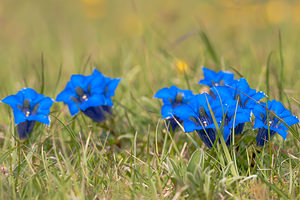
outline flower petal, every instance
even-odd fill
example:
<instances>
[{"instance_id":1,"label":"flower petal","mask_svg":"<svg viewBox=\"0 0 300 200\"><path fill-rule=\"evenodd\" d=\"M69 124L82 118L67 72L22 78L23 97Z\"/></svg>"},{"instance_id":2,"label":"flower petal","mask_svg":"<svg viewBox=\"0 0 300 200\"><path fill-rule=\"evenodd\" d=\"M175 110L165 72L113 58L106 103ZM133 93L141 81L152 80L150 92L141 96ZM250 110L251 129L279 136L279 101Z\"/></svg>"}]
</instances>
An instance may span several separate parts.
<instances>
[{"instance_id":1,"label":"flower petal","mask_svg":"<svg viewBox=\"0 0 300 200\"><path fill-rule=\"evenodd\" d=\"M173 114L172 107L171 105L163 105L161 109L161 114L163 117L164 118L168 118L169 117L173 118Z\"/></svg>"},{"instance_id":2,"label":"flower petal","mask_svg":"<svg viewBox=\"0 0 300 200\"><path fill-rule=\"evenodd\" d=\"M27 120L32 121L37 121L45 124L49 126L50 124L50 117L46 115L41 114L39 115L30 115L27 119Z\"/></svg>"},{"instance_id":3,"label":"flower petal","mask_svg":"<svg viewBox=\"0 0 300 200\"><path fill-rule=\"evenodd\" d=\"M105 96L100 94L95 94L97 95L94 95L88 98L88 100L83 102L84 103L78 104L81 110L85 110L89 107L96 107L101 105L105 105L106 101Z\"/></svg>"},{"instance_id":4,"label":"flower petal","mask_svg":"<svg viewBox=\"0 0 300 200\"><path fill-rule=\"evenodd\" d=\"M2 100L1 102L9 105L14 109L18 106L16 105L23 105L23 98L21 99L16 95L11 95L7 97Z\"/></svg>"},{"instance_id":5,"label":"flower petal","mask_svg":"<svg viewBox=\"0 0 300 200\"><path fill-rule=\"evenodd\" d=\"M19 109L14 109L13 112L15 121L15 125L19 125L18 124L26 121L26 117L23 112Z\"/></svg>"}]
</instances>

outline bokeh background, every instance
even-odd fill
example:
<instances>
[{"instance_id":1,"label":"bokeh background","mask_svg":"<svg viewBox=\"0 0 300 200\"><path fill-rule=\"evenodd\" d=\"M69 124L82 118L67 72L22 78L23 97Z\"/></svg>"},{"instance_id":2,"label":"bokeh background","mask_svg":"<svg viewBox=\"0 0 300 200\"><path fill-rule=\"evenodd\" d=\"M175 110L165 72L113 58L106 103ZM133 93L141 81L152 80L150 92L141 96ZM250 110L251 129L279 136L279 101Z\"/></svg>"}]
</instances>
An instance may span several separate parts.
<instances>
[{"instance_id":1,"label":"bokeh background","mask_svg":"<svg viewBox=\"0 0 300 200\"><path fill-rule=\"evenodd\" d=\"M60 102L55 103L51 109L51 126L37 125L30 138L22 144L14 137L16 133L12 111L8 105L0 104L0 196L4 199L18 198L23 199L98 199L153 199L158 198L219 199L223 198L254 199L270 199L285 198L278 191L290 194L292 198L299 194L299 142L296 136L299 126L295 126L296 131L290 133L285 141L278 135L271 140L275 150L272 154L270 145L262 151L255 146L256 129L253 131L250 122L245 128L245 133L237 146L230 147L230 152L237 164L225 162L225 151L210 151L206 149L196 133L185 134L180 129L172 136L165 128L165 121L160 118L161 101L152 97L158 89L175 85L182 89L191 88L196 94L206 89L197 83L203 77L202 66L215 70L225 70L234 72L237 78L244 76L252 88L264 91L272 99L280 100L294 115L300 116L300 0L109 0L0 0L0 99L17 92L24 87L30 87L53 98L63 89L72 74L90 74L95 67L109 77L122 77L114 98L113 118L99 125L80 114L71 118L67 107ZM196 150L201 153L201 166L193 178L186 168L190 159ZM240 176L231 175L229 171L235 164ZM260 173L264 178L257 178ZM78 148L79 140L82 147Z\"/></svg>"},{"instance_id":2,"label":"bokeh background","mask_svg":"<svg viewBox=\"0 0 300 200\"><path fill-rule=\"evenodd\" d=\"M135 93L140 96L152 97L155 91L163 86L174 84L185 87L185 83L182 73L182 67L186 70L190 83L194 89L198 90L197 86L193 86L202 76L201 65L217 70L224 69L232 71L231 66L246 77L252 87L266 91L265 77L267 60L271 52L270 67L270 97L278 97L278 81L282 81L283 87L289 98L299 101L300 75L299 37L300 33L300 2L280 0L263 1L247 0L243 1L231 0L194 1L154 0L150 1L130 0L50 0L46 1L30 0L26 1L8 0L1 0L0 5L0 64L1 98L10 93L14 93L24 86L32 87L38 90L41 84L41 55L43 54L45 69L45 94L54 96L63 88L66 82L72 74L77 73L89 74L94 66L105 74L112 77L123 77L122 91ZM212 58L201 36L201 32L206 34L215 50L219 63ZM280 79L281 68L279 33L281 34L284 71L284 80ZM184 66L178 66L178 61L182 61ZM57 81L61 69L61 77Z\"/></svg>"}]
</instances>

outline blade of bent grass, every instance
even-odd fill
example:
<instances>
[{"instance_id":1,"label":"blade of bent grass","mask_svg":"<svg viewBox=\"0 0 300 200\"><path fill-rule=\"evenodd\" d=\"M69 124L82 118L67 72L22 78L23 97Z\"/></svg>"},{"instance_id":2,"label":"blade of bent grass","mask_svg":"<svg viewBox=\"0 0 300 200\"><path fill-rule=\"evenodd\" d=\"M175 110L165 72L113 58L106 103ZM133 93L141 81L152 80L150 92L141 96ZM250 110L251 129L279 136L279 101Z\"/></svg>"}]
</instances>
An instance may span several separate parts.
<instances>
[{"instance_id":1,"label":"blade of bent grass","mask_svg":"<svg viewBox=\"0 0 300 200\"><path fill-rule=\"evenodd\" d=\"M228 163L232 163L233 162L230 155L229 151L223 137L220 137L221 143L221 145L223 149L224 153ZM211 114L211 115L217 131L220 135L221 134L220 129L217 122L215 117L208 100L206 96L207 103ZM231 171L234 176L239 176L236 168L232 165L231 166Z\"/></svg>"},{"instance_id":2,"label":"blade of bent grass","mask_svg":"<svg viewBox=\"0 0 300 200\"><path fill-rule=\"evenodd\" d=\"M220 66L221 64L221 63L217 55L215 50L212 45L208 37L205 33L206 32L200 31L200 33L199 33L201 38L205 45L210 55L214 61L216 65Z\"/></svg>"}]
</instances>

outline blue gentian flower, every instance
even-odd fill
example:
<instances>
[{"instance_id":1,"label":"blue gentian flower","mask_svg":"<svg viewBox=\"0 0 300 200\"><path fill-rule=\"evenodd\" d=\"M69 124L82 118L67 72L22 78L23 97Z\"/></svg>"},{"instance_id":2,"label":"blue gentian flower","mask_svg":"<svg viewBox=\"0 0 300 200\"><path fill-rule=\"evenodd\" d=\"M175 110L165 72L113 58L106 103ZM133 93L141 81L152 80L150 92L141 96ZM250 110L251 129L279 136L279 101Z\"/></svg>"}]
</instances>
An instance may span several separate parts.
<instances>
[{"instance_id":1,"label":"blue gentian flower","mask_svg":"<svg viewBox=\"0 0 300 200\"><path fill-rule=\"evenodd\" d=\"M183 104L187 104L194 95L192 91L188 90L184 90L180 89L175 86L171 86L170 88L163 88L158 91L157 92L154 96L156 98L162 99L162 100L164 104L161 109L161 114L163 118L168 120L169 126L170 124L169 128L173 128L171 129L174 130L178 127L177 121L180 122L182 121L174 114L173 109Z\"/></svg>"},{"instance_id":2,"label":"blue gentian flower","mask_svg":"<svg viewBox=\"0 0 300 200\"><path fill-rule=\"evenodd\" d=\"M238 80L236 80L231 83L231 85L219 86L210 89L215 94L215 96L221 96L224 102L224 103L231 104L233 103L230 103L233 99L238 101L239 107L242 108L244 113L248 113L250 114L257 102L266 96L263 92L259 91L254 90L256 89L251 89L248 83L245 78L241 78ZM236 127L235 132L236 135L240 135L242 132L244 127L244 123L241 123Z\"/></svg>"},{"instance_id":3,"label":"blue gentian flower","mask_svg":"<svg viewBox=\"0 0 300 200\"><path fill-rule=\"evenodd\" d=\"M255 117L255 123L253 129L259 128L258 133L256 140L256 144L259 146L264 146L264 145L268 140L269 142L268 125L270 129L270 135L271 137L276 133L283 137L284 141L285 140L287 136L287 132L288 128L278 119L278 117L283 121L289 126L299 123L299 121L297 117L293 115L291 115L291 112L284 107L281 102L275 100L271 101L268 101L267 104L263 103L255 105L254 110L253 108L253 113ZM267 108L269 111L273 111L271 112L267 112Z\"/></svg>"},{"instance_id":4,"label":"blue gentian flower","mask_svg":"<svg viewBox=\"0 0 300 200\"><path fill-rule=\"evenodd\" d=\"M216 72L212 70L208 69L204 67L202 67L202 68L204 75L204 79L200 80L199 83L200 84L206 85L210 87L219 86L225 85L226 84L230 85L234 80L234 74L229 72L223 71Z\"/></svg>"},{"instance_id":5,"label":"blue gentian flower","mask_svg":"<svg viewBox=\"0 0 300 200\"><path fill-rule=\"evenodd\" d=\"M53 104L53 100L49 97L45 97L44 95L38 93L34 90L30 88L24 88L15 95L11 95L3 99L2 102L9 105L13 110L14 117L20 139L24 139L28 137L28 136L32 131L36 122L37 121L45 124L49 126L50 124L50 117L49 119L50 108Z\"/></svg>"},{"instance_id":6,"label":"blue gentian flower","mask_svg":"<svg viewBox=\"0 0 300 200\"><path fill-rule=\"evenodd\" d=\"M92 119L97 122L101 122L105 120L107 114L111 114L113 104L111 98L115 94L115 90L117 87L121 79L106 77L100 72L96 69L94 69L93 73L87 76L81 75L72 75L70 80L67 84L65 88L62 92L57 95L56 101L61 101L68 105L70 112L72 116L76 115L80 110L86 115Z\"/></svg>"},{"instance_id":7,"label":"blue gentian flower","mask_svg":"<svg viewBox=\"0 0 300 200\"><path fill-rule=\"evenodd\" d=\"M223 126L226 131L230 130L230 136L226 143L228 145L230 145L233 132L234 129L234 135L239 135L242 131L245 123L247 122L251 122L251 110L241 108L238 104L238 101L233 99L229 99L225 96L221 96L222 93L221 93L216 97L216 101L220 101L222 106L216 108L216 113L223 113L223 116L225 116L223 120ZM217 114L220 115L222 114Z\"/></svg>"},{"instance_id":8,"label":"blue gentian flower","mask_svg":"<svg viewBox=\"0 0 300 200\"><path fill-rule=\"evenodd\" d=\"M213 145L216 139L216 128L214 123L212 117L211 113L209 109L208 102L214 114L214 117L220 127L223 119L223 112L217 112L218 108L221 106L220 101L214 99L206 93L196 95L191 99L189 104L179 106L174 109L175 115L179 117L183 122L185 132L191 132L196 131L199 135L201 139L206 145L207 147L212 148ZM230 129L223 129L222 131L224 140L226 141L230 133Z\"/></svg>"}]
</instances>

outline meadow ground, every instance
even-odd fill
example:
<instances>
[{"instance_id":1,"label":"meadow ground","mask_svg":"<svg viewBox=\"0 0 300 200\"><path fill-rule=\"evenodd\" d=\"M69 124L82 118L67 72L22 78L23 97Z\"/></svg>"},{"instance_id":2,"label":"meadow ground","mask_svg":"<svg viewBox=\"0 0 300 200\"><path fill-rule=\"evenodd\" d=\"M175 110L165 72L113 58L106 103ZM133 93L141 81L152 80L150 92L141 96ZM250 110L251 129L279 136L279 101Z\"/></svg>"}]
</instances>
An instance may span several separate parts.
<instances>
[{"instance_id":1,"label":"meadow ground","mask_svg":"<svg viewBox=\"0 0 300 200\"><path fill-rule=\"evenodd\" d=\"M226 70L234 72L237 78L241 75L247 79L251 87L265 92L269 98L279 100L298 117L300 116L300 39L300 3L296 1L242 1L221 0L205 1L179 1L97 0L31 1L1 0L0 8L0 99L15 93L24 87L30 87L53 98L62 90L72 74L90 74L95 67L107 76L123 78L114 97L113 118L102 124L98 124L81 114L71 118L67 106L56 102L51 109L51 126L37 125L28 140L19 142L11 109L5 104L0 104L0 199L295 199L300 198L299 163L299 123L285 141L279 136L275 136L270 143L263 148L255 147L256 130L252 130L251 124L247 124L243 136L227 149L220 146L212 150L206 149L196 133L185 133L181 130L171 133L167 131L165 122L160 115L161 101L152 97L158 89L175 85L183 89L191 88L197 94L203 87L197 82L203 77L201 65L216 70ZM187 64L185 74L178 64L178 59Z\"/></svg>"}]
</instances>

